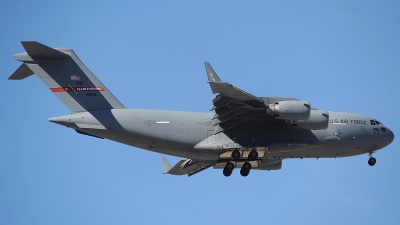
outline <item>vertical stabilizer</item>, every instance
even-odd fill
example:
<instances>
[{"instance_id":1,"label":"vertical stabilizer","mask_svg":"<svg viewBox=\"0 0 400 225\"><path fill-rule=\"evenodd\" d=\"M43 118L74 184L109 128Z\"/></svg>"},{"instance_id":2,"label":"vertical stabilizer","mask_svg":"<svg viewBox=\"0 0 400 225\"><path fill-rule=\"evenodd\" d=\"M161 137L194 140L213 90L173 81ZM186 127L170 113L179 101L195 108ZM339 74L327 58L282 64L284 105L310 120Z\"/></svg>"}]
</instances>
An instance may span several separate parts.
<instances>
[{"instance_id":1,"label":"vertical stabilizer","mask_svg":"<svg viewBox=\"0 0 400 225\"><path fill-rule=\"evenodd\" d=\"M113 95L94 75L82 62L77 56L72 49L64 48L54 49L34 41L21 41L26 52L14 55L15 59L24 63L8 78L12 80L18 80L23 79L35 73L46 85L72 112L111 109L125 108Z\"/></svg>"}]
</instances>

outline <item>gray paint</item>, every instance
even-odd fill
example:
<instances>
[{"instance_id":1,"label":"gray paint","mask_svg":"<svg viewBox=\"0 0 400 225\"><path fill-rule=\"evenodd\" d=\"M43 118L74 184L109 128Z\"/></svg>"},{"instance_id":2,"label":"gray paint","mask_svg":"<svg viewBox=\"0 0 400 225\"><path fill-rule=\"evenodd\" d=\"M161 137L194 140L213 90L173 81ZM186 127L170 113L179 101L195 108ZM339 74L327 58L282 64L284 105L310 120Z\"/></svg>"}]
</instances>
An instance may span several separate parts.
<instances>
[{"instance_id":1,"label":"gray paint","mask_svg":"<svg viewBox=\"0 0 400 225\"><path fill-rule=\"evenodd\" d=\"M222 82L209 63L205 62L207 75L212 92L220 94L213 99L215 113L204 113L158 110L126 109L82 63L71 49L53 49L36 42L22 42L27 52L14 55L15 59L24 62L9 79L20 80L34 73L50 88L70 87L74 91L54 93L75 113L48 119L50 121L74 129L81 133L108 139L139 148L170 155L187 158L172 167L163 157L162 162L166 173L178 175L188 174L190 176L212 166L218 168L231 160L220 157L221 153L235 149L241 150L243 155L248 150L255 149L267 152L255 162L255 169L268 170L280 169L284 158L328 158L345 157L374 152L385 147L393 141L394 136L390 129L381 124L373 125L374 119L363 115L340 112L315 111L309 115L323 114L324 118L311 117L306 120L284 120L268 114L269 105L281 101L299 101L293 98L256 97L226 82ZM87 87L103 87L103 91L90 92L77 90L82 86L81 80ZM313 121L322 123L323 125L314 126L317 130L311 130ZM79 82L72 78L72 74L79 77ZM235 165L241 165L247 160L243 159ZM86 95L86 93L97 93L94 95ZM328 126L325 122L329 118Z\"/></svg>"}]
</instances>

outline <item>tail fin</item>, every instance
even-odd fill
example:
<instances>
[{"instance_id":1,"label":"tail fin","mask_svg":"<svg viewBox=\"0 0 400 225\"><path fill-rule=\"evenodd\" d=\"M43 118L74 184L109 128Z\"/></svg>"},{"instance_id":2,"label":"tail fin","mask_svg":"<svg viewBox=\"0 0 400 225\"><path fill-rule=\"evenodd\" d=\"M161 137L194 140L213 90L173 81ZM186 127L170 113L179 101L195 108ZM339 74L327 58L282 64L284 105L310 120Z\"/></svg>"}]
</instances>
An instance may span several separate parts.
<instances>
[{"instance_id":1,"label":"tail fin","mask_svg":"<svg viewBox=\"0 0 400 225\"><path fill-rule=\"evenodd\" d=\"M88 69L77 56L72 49L64 48L60 48L54 49L34 41L21 41L26 52L14 55L15 59L24 63L7 79L14 80L21 80L35 73L47 86L72 112L97 110L106 109L112 109L125 108L113 95Z\"/></svg>"}]
</instances>

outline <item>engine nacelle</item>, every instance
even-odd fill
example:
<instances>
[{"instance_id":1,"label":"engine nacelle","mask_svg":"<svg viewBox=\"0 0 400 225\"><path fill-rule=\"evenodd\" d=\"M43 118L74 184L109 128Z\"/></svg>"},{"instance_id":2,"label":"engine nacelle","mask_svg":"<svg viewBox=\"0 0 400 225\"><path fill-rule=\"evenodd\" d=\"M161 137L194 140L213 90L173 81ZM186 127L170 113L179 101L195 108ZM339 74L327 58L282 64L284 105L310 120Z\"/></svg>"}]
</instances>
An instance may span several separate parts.
<instances>
[{"instance_id":1,"label":"engine nacelle","mask_svg":"<svg viewBox=\"0 0 400 225\"><path fill-rule=\"evenodd\" d=\"M271 104L268 105L267 114L275 116L279 119L294 120L305 120L309 119L310 115L311 107L310 103L306 101L298 101L292 100L294 101L279 101L275 103Z\"/></svg>"},{"instance_id":2,"label":"engine nacelle","mask_svg":"<svg viewBox=\"0 0 400 225\"><path fill-rule=\"evenodd\" d=\"M316 130L323 130L328 128L329 122L329 114L327 111L321 110L311 110L310 116L309 119L305 120L298 120L297 122L297 126L302 128Z\"/></svg>"}]
</instances>

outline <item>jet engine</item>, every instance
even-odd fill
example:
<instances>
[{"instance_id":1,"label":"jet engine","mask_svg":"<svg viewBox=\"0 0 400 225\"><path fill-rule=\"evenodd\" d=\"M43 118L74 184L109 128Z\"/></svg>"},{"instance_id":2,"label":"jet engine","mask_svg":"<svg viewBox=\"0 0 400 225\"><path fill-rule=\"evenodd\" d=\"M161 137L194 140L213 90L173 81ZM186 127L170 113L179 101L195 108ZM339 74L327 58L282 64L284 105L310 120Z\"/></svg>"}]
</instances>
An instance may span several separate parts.
<instances>
[{"instance_id":1,"label":"jet engine","mask_svg":"<svg viewBox=\"0 0 400 225\"><path fill-rule=\"evenodd\" d=\"M286 120L287 123L293 124L298 127L307 129L316 130L323 130L328 128L329 122L329 114L327 111L321 110L311 110L310 115L310 117L306 120Z\"/></svg>"},{"instance_id":2,"label":"jet engine","mask_svg":"<svg viewBox=\"0 0 400 225\"><path fill-rule=\"evenodd\" d=\"M297 101L279 101L268 105L267 112L268 115L276 116L278 119L295 120L305 120L309 119L310 115L310 109L311 107L309 102L305 101L301 101L295 100Z\"/></svg>"}]
</instances>

